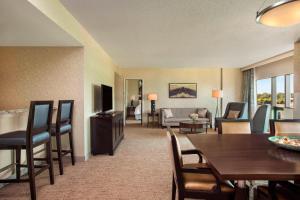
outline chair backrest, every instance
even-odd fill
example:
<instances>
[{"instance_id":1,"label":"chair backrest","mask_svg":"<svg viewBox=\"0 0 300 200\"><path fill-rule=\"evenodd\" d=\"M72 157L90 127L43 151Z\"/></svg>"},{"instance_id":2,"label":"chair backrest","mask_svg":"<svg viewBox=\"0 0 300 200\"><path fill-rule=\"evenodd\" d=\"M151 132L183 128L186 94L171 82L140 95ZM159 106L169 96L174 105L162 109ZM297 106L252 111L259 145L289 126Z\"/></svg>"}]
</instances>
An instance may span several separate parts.
<instances>
[{"instance_id":1,"label":"chair backrest","mask_svg":"<svg viewBox=\"0 0 300 200\"><path fill-rule=\"evenodd\" d=\"M73 111L74 101L74 100L59 100L57 115L56 122L56 124L59 128L61 124L72 124Z\"/></svg>"},{"instance_id":2,"label":"chair backrest","mask_svg":"<svg viewBox=\"0 0 300 200\"><path fill-rule=\"evenodd\" d=\"M282 120L270 120L270 127L271 135L280 136L300 136L300 119L284 119Z\"/></svg>"},{"instance_id":3,"label":"chair backrest","mask_svg":"<svg viewBox=\"0 0 300 200\"><path fill-rule=\"evenodd\" d=\"M46 132L50 133L52 118L53 105L53 101L32 101L30 104L29 114L27 128L26 133L27 131L26 138L27 146L33 145L32 144L33 140L33 136L42 133Z\"/></svg>"},{"instance_id":4,"label":"chair backrest","mask_svg":"<svg viewBox=\"0 0 300 200\"><path fill-rule=\"evenodd\" d=\"M228 115L230 110L235 111L239 111L238 119L239 118L245 118L245 114L246 114L245 110L247 106L246 107L247 103L245 102L229 102L226 107L225 112L223 118L226 119Z\"/></svg>"},{"instance_id":5,"label":"chair backrest","mask_svg":"<svg viewBox=\"0 0 300 200\"><path fill-rule=\"evenodd\" d=\"M230 121L221 121L221 127L219 127L218 132L220 134L251 134L251 125L250 121L246 120L242 121L243 120L234 120Z\"/></svg>"},{"instance_id":6,"label":"chair backrest","mask_svg":"<svg viewBox=\"0 0 300 200\"><path fill-rule=\"evenodd\" d=\"M168 128L167 134L169 143L169 152L172 162L173 174L176 184L178 188L182 189L184 188L183 181L183 176L181 171L183 164L180 146L179 145L178 140L176 136L173 132L172 129Z\"/></svg>"},{"instance_id":7,"label":"chair backrest","mask_svg":"<svg viewBox=\"0 0 300 200\"><path fill-rule=\"evenodd\" d=\"M268 129L269 125L269 122L271 110L271 105L265 104L266 105L261 105L257 110L253 118L252 123L252 133L266 133Z\"/></svg>"}]
</instances>

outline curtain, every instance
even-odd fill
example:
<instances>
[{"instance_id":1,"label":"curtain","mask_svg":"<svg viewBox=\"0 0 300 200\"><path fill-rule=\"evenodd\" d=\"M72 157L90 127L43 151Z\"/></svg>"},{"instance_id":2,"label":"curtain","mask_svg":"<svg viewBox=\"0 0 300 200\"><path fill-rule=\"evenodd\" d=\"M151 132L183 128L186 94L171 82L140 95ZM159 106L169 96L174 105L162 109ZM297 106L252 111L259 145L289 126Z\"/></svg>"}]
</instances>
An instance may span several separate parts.
<instances>
[{"instance_id":1,"label":"curtain","mask_svg":"<svg viewBox=\"0 0 300 200\"><path fill-rule=\"evenodd\" d=\"M247 108L248 119L251 119L254 113L254 109L255 105L254 100L254 69L251 69L243 71L243 75L242 92L242 97L243 101L248 103L248 110Z\"/></svg>"}]
</instances>

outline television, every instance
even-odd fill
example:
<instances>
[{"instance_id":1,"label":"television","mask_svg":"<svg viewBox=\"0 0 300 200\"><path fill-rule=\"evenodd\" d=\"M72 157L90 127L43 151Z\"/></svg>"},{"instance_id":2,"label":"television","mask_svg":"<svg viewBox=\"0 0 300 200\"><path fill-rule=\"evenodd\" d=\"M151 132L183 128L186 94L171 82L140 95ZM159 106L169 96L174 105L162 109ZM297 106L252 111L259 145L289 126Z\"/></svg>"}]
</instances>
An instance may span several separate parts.
<instances>
[{"instance_id":1,"label":"television","mask_svg":"<svg viewBox=\"0 0 300 200\"><path fill-rule=\"evenodd\" d=\"M102 106L102 112L103 112L107 111L112 110L112 103L113 105L112 98L113 98L112 91L112 87L105 85L102 84L101 86Z\"/></svg>"}]
</instances>

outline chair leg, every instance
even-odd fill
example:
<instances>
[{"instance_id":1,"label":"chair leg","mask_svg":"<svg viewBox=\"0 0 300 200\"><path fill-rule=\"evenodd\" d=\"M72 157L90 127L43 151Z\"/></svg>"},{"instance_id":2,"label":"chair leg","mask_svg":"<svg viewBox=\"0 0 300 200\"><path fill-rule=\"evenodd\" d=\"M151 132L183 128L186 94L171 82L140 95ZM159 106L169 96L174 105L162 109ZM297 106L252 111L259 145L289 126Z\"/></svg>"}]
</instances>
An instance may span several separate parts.
<instances>
[{"instance_id":1,"label":"chair leg","mask_svg":"<svg viewBox=\"0 0 300 200\"><path fill-rule=\"evenodd\" d=\"M62 159L61 144L61 135L58 133L56 133L56 138L57 150L57 154L59 166L60 175L63 175L63 163Z\"/></svg>"},{"instance_id":2,"label":"chair leg","mask_svg":"<svg viewBox=\"0 0 300 200\"><path fill-rule=\"evenodd\" d=\"M75 165L74 151L73 140L73 136L72 138L73 133L71 130L69 133L69 142L70 146L71 154L72 165Z\"/></svg>"},{"instance_id":3,"label":"chair leg","mask_svg":"<svg viewBox=\"0 0 300 200\"><path fill-rule=\"evenodd\" d=\"M36 200L36 193L35 180L34 167L33 152L33 148L31 147L27 147L26 151L27 157L28 174L30 186L31 198L31 200Z\"/></svg>"},{"instance_id":4,"label":"chair leg","mask_svg":"<svg viewBox=\"0 0 300 200\"><path fill-rule=\"evenodd\" d=\"M47 163L49 166L49 172L50 184L52 184L53 186L54 182L54 176L53 167L52 152L51 141L51 137L48 143L47 141L46 148Z\"/></svg>"},{"instance_id":5,"label":"chair leg","mask_svg":"<svg viewBox=\"0 0 300 200\"><path fill-rule=\"evenodd\" d=\"M19 182L20 181L21 173L21 169L20 171L21 167L20 168L21 160L21 149L19 146L16 150L16 178Z\"/></svg>"},{"instance_id":6,"label":"chair leg","mask_svg":"<svg viewBox=\"0 0 300 200\"><path fill-rule=\"evenodd\" d=\"M176 185L175 180L173 175L172 182L172 200L175 200L176 198Z\"/></svg>"}]
</instances>

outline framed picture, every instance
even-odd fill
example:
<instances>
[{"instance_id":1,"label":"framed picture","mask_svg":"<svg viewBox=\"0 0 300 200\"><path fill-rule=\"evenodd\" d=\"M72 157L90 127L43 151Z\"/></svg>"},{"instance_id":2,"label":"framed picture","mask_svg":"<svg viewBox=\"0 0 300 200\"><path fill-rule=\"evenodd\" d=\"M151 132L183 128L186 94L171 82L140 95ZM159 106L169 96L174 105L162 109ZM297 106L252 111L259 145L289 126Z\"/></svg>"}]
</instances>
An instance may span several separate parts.
<instances>
[{"instance_id":1,"label":"framed picture","mask_svg":"<svg viewBox=\"0 0 300 200\"><path fill-rule=\"evenodd\" d=\"M169 98L197 98L197 83L169 83Z\"/></svg>"}]
</instances>

